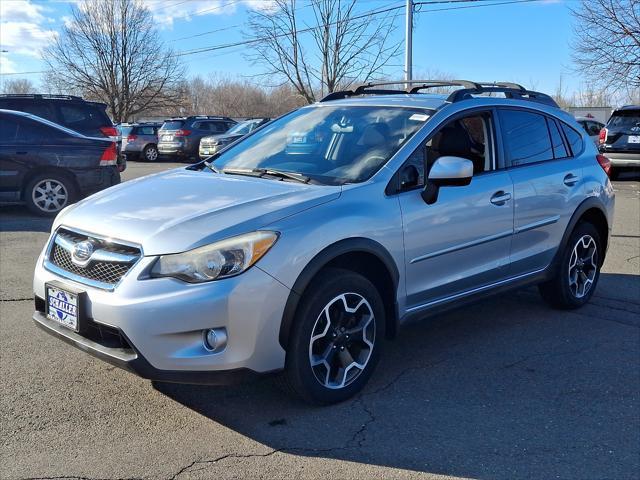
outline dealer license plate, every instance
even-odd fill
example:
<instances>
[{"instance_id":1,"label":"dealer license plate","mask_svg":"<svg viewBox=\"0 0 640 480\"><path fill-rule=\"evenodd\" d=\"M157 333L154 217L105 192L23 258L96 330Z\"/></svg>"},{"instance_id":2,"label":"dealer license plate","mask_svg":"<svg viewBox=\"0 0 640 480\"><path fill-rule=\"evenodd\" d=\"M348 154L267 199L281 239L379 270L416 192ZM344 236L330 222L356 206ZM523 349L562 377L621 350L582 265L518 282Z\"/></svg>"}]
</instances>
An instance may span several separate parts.
<instances>
[{"instance_id":1,"label":"dealer license plate","mask_svg":"<svg viewBox=\"0 0 640 480\"><path fill-rule=\"evenodd\" d=\"M78 331L79 295L49 284L46 286L47 306L47 317L52 320L66 327Z\"/></svg>"}]
</instances>

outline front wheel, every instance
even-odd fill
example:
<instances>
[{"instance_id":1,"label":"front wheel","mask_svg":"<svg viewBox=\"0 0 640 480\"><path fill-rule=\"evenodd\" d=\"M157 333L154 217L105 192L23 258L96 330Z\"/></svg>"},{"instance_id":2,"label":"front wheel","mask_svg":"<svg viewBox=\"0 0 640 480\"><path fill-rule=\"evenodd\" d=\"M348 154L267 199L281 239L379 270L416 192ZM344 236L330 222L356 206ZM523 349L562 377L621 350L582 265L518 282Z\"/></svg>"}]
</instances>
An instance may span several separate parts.
<instances>
[{"instance_id":1,"label":"front wheel","mask_svg":"<svg viewBox=\"0 0 640 480\"><path fill-rule=\"evenodd\" d=\"M306 289L297 312L288 347L284 376L286 386L307 402L318 404L332 404L348 399L362 389L372 374L380 355L384 334L385 314L382 300L375 286L366 278L354 272L334 268L323 271Z\"/></svg>"},{"instance_id":2,"label":"front wheel","mask_svg":"<svg viewBox=\"0 0 640 480\"><path fill-rule=\"evenodd\" d=\"M580 307L589 301L594 292L599 278L601 263L604 254L600 237L597 230L592 224L584 222L578 224L572 233L562 255L555 278L539 286L540 293L545 300L554 307L565 309L572 309Z\"/></svg>"}]
</instances>

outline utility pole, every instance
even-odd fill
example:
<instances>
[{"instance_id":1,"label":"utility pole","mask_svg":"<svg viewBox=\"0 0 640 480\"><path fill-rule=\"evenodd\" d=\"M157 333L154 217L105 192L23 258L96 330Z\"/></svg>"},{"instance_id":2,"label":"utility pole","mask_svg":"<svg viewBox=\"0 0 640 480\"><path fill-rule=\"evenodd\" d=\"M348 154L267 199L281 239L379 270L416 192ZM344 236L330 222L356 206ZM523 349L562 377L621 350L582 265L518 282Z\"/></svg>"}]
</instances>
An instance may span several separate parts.
<instances>
[{"instance_id":1,"label":"utility pole","mask_svg":"<svg viewBox=\"0 0 640 480\"><path fill-rule=\"evenodd\" d=\"M412 45L413 23L413 0L406 0L406 12L405 49L405 81L412 81ZM409 88L408 82L405 87Z\"/></svg>"}]
</instances>

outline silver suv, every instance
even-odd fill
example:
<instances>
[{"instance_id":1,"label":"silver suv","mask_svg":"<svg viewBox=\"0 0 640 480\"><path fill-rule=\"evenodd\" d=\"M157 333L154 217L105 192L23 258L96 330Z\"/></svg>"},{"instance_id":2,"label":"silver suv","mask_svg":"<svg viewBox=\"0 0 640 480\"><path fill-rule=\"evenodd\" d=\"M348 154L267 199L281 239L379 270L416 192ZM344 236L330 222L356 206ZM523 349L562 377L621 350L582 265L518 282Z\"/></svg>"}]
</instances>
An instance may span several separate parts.
<instances>
[{"instance_id":1,"label":"silver suv","mask_svg":"<svg viewBox=\"0 0 640 480\"><path fill-rule=\"evenodd\" d=\"M383 346L406 322L509 289L537 283L543 298L557 308L580 308L593 295L608 245L615 196L607 174L610 165L572 116L559 109L549 96L509 83L486 84L464 81L419 81L406 91L379 84L331 94L320 102L289 113L240 140L207 161L112 187L65 209L55 220L50 238L36 265L34 284L36 310L33 317L39 327L89 353L152 380L220 384L242 377L279 372L289 388L307 401L326 404L344 400L363 388L383 352ZM449 96L421 93L431 87L457 87Z\"/></svg>"},{"instance_id":2,"label":"silver suv","mask_svg":"<svg viewBox=\"0 0 640 480\"><path fill-rule=\"evenodd\" d=\"M162 124L156 123L141 123L139 124L123 124L118 127L122 139L121 148L122 154L129 160L143 160L153 162L158 159L158 130Z\"/></svg>"}]
</instances>

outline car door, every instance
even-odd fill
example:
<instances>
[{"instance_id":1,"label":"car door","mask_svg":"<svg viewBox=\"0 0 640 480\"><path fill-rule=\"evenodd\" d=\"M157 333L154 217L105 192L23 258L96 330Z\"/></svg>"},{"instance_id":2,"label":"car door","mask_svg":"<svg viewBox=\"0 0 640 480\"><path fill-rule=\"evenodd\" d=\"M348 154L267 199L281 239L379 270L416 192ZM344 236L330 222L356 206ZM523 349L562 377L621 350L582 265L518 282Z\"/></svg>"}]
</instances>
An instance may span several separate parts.
<instances>
[{"instance_id":1,"label":"car door","mask_svg":"<svg viewBox=\"0 0 640 480\"><path fill-rule=\"evenodd\" d=\"M469 136L476 137L477 144L483 143L482 156L467 152L465 136L459 126L450 130L451 121L428 138L424 145L413 153L403 168L412 165L419 170L417 185L401 192L398 196L402 213L405 254L405 264L408 312L419 310L502 280L508 271L510 245L513 228L513 186L509 174L501 168L495 140L494 113L490 110L468 113L452 122L462 120ZM436 203L427 205L421 196L424 174L438 157L447 156L474 157L474 174L470 185L441 188Z\"/></svg>"},{"instance_id":2,"label":"car door","mask_svg":"<svg viewBox=\"0 0 640 480\"><path fill-rule=\"evenodd\" d=\"M16 115L10 115L2 114L0 120L0 201L18 201L26 174L30 169L35 167L39 160L39 149L41 141L33 127L34 122Z\"/></svg>"},{"instance_id":3,"label":"car door","mask_svg":"<svg viewBox=\"0 0 640 480\"><path fill-rule=\"evenodd\" d=\"M582 177L582 170L578 162L574 161L565 135L569 135L577 142L573 152L578 156L584 148L581 134L562 122L536 111L503 108L499 110L500 129L508 170L514 185L514 233L511 251L511 275L519 275L539 271L548 266L556 252L570 218L580 202L584 199Z\"/></svg>"}]
</instances>

